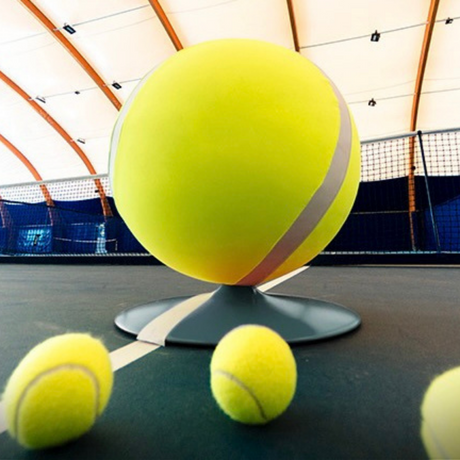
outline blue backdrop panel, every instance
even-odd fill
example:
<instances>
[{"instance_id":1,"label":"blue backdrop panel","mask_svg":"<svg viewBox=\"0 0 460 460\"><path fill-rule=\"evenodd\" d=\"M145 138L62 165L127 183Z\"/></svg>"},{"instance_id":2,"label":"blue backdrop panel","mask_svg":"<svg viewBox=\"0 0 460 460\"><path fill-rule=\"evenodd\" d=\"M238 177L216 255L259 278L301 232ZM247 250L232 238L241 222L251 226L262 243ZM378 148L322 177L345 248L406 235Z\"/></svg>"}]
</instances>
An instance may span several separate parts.
<instances>
[{"instance_id":1,"label":"blue backdrop panel","mask_svg":"<svg viewBox=\"0 0 460 460\"><path fill-rule=\"evenodd\" d=\"M7 216L0 230L0 253L13 255L54 254L108 254L115 253L146 254L145 249L139 244L118 214L112 200L110 205L115 212L113 217L103 217L100 200L96 198L91 200L73 201L55 201L55 207L49 207L44 203L23 203L8 201L3 201Z\"/></svg>"},{"instance_id":2,"label":"blue backdrop panel","mask_svg":"<svg viewBox=\"0 0 460 460\"><path fill-rule=\"evenodd\" d=\"M409 215L408 184L408 177L394 179L361 183L352 212L339 233L326 249L327 252L390 252L437 251L436 231L439 233L440 251L460 252L460 176L445 176L431 177L415 176L415 197L416 211ZM434 225L431 217L428 195L433 207Z\"/></svg>"},{"instance_id":3,"label":"blue backdrop panel","mask_svg":"<svg viewBox=\"0 0 460 460\"><path fill-rule=\"evenodd\" d=\"M17 229L16 248L16 253L35 254L45 254L53 252L53 238L52 227L48 225L49 226L22 226Z\"/></svg>"},{"instance_id":4,"label":"blue backdrop panel","mask_svg":"<svg viewBox=\"0 0 460 460\"><path fill-rule=\"evenodd\" d=\"M460 252L460 227L459 223L460 209L460 196L445 203L435 206L433 210L434 217L437 233L439 238L440 250L444 252ZM435 231L428 231L426 237L426 245L427 249L436 250L436 246ZM427 228L431 228L431 216L428 209L425 213L425 224Z\"/></svg>"},{"instance_id":5,"label":"blue backdrop panel","mask_svg":"<svg viewBox=\"0 0 460 460\"><path fill-rule=\"evenodd\" d=\"M0 253L4 253L7 251L7 247L9 232L8 228L4 227L0 227Z\"/></svg>"}]
</instances>

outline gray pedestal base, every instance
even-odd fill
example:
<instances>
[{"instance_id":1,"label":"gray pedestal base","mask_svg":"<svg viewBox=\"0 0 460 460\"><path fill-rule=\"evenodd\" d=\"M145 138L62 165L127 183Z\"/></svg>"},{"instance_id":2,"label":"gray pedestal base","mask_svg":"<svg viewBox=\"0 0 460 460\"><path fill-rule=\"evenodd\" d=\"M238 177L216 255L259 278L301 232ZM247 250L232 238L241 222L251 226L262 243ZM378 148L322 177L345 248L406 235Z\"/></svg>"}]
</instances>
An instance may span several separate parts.
<instances>
[{"instance_id":1,"label":"gray pedestal base","mask_svg":"<svg viewBox=\"0 0 460 460\"><path fill-rule=\"evenodd\" d=\"M208 346L215 346L224 335L232 329L243 324L260 324L274 329L290 344L309 342L334 337L351 331L359 327L361 320L357 313L343 306L321 300L273 294L265 294L253 287L221 286L207 301L172 329L166 339L166 343ZM115 323L121 330L137 336L142 329L155 318L187 299L187 296L156 301L124 311L116 317Z\"/></svg>"}]
</instances>

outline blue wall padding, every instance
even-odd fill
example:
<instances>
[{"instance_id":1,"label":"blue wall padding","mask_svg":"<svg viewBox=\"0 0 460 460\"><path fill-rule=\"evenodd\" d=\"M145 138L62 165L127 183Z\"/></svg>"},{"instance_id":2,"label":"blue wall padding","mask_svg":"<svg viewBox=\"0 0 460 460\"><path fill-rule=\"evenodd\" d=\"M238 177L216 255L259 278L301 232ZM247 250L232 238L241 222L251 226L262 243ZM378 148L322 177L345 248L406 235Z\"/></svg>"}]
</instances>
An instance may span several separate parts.
<instances>
[{"instance_id":1,"label":"blue wall padding","mask_svg":"<svg viewBox=\"0 0 460 460\"><path fill-rule=\"evenodd\" d=\"M388 251L411 251L410 224L407 211L406 213L396 212L397 213L351 214L344 225L341 230L332 242L327 247L326 251L351 252Z\"/></svg>"},{"instance_id":2,"label":"blue wall padding","mask_svg":"<svg viewBox=\"0 0 460 460\"><path fill-rule=\"evenodd\" d=\"M460 252L460 227L459 223L460 209L460 196L457 197L442 204L435 206L433 210L435 225L439 239L440 250L443 252ZM432 250L437 250L435 235L434 231L427 232L426 245L427 249ZM425 223L427 228L432 228L430 210L425 210Z\"/></svg>"},{"instance_id":3,"label":"blue wall padding","mask_svg":"<svg viewBox=\"0 0 460 460\"><path fill-rule=\"evenodd\" d=\"M52 227L44 225L45 226L23 226L17 228L16 247L16 252L20 254L22 253L29 254L47 254L53 252L53 242Z\"/></svg>"},{"instance_id":4,"label":"blue wall padding","mask_svg":"<svg viewBox=\"0 0 460 460\"><path fill-rule=\"evenodd\" d=\"M1 251L7 248L8 238L9 232L8 228L4 227L0 227L0 253L5 251Z\"/></svg>"},{"instance_id":5,"label":"blue wall padding","mask_svg":"<svg viewBox=\"0 0 460 460\"><path fill-rule=\"evenodd\" d=\"M116 253L145 254L145 250L136 240L117 212L112 199L108 201L115 212L113 217L104 218L99 198L90 200L74 201L56 201L54 208L49 208L44 202L34 204L4 201L5 207L9 217L8 222L10 226L0 229L0 253L13 255L42 254L107 254Z\"/></svg>"},{"instance_id":6,"label":"blue wall padding","mask_svg":"<svg viewBox=\"0 0 460 460\"><path fill-rule=\"evenodd\" d=\"M437 251L434 229L430 218L427 184L430 195L440 239L440 251L460 251L460 176L429 177L427 181L423 176L415 176L415 195L416 211L409 215L408 177L387 180L361 183L352 212L339 233L325 250L329 252L367 252L371 251L388 252L413 251L412 240L414 240L415 249L421 251Z\"/></svg>"}]
</instances>

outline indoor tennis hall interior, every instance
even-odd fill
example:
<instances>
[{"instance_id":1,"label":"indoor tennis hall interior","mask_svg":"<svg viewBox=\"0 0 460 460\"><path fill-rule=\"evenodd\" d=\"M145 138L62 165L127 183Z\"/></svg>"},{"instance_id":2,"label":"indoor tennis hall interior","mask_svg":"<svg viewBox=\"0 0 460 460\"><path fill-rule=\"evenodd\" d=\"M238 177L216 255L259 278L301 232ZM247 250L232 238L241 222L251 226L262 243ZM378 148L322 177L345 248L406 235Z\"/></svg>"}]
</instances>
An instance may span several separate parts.
<instances>
[{"instance_id":1,"label":"indoor tennis hall interior","mask_svg":"<svg viewBox=\"0 0 460 460\"><path fill-rule=\"evenodd\" d=\"M12 418L7 399L0 399L0 460L67 459L121 460L232 459L411 460L460 457L460 188L460 2L453 0L109 0L0 0L0 395L26 353L50 338L75 332L89 334L105 344L113 373L113 387L108 405L87 432L59 446L26 447L20 438L22 409L29 397L22 393ZM289 345L297 370L295 393L285 410L267 423L244 423L227 413L211 385L211 359L225 334L249 323L271 328ZM456 386L441 392L444 403L427 401L435 380L448 374ZM239 389L250 393L259 408L264 405L251 392L250 384L238 381ZM58 408L42 418L44 426Z\"/></svg>"}]
</instances>

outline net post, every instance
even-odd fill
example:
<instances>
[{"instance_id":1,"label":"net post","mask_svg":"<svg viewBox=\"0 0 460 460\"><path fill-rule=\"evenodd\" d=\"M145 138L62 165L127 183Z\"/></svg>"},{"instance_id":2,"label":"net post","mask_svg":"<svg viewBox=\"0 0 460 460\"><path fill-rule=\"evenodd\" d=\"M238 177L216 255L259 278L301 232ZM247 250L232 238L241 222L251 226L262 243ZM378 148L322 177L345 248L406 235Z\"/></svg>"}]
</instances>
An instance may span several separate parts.
<instances>
[{"instance_id":1,"label":"net post","mask_svg":"<svg viewBox=\"0 0 460 460\"><path fill-rule=\"evenodd\" d=\"M426 190L431 223L433 233L435 240L436 250L439 254L441 252L441 248L439 234L435 218L432 204L430 188L429 189L428 173L424 148L422 137L422 131L419 130L417 133L422 161L423 168L424 172L424 179Z\"/></svg>"}]
</instances>

